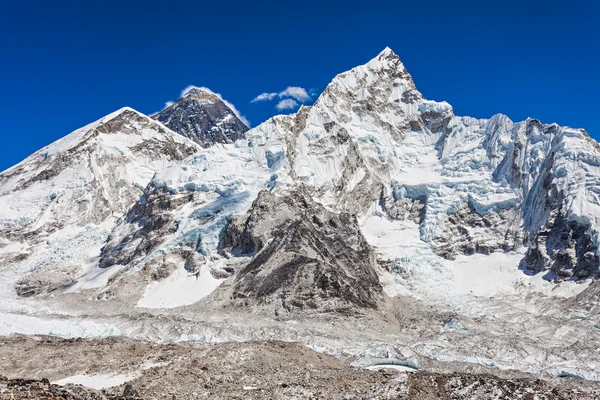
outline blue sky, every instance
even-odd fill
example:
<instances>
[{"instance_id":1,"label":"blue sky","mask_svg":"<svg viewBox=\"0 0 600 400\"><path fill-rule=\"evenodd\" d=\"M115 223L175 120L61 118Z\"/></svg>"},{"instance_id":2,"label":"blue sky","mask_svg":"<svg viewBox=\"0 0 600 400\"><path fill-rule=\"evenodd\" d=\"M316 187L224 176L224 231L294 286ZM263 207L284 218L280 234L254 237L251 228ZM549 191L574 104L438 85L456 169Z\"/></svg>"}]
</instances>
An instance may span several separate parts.
<instances>
[{"instance_id":1,"label":"blue sky","mask_svg":"<svg viewBox=\"0 0 600 400\"><path fill-rule=\"evenodd\" d=\"M168 100L175 100L187 85L207 86L230 102L255 126L277 112L278 95L273 101L251 102L260 93L280 93L290 86L321 91L336 74L368 61L388 45L401 57L421 92L428 98L451 103L457 114L485 118L502 111L515 121L529 117L587 129L594 138L600 138L600 125L598 113L600 38L600 6L591 0L553 1L377 1L228 1L71 1L26 1L4 0L0 2L0 136L0 171L14 164L31 153L74 130L121 107L130 106L144 113L159 111Z\"/></svg>"}]
</instances>

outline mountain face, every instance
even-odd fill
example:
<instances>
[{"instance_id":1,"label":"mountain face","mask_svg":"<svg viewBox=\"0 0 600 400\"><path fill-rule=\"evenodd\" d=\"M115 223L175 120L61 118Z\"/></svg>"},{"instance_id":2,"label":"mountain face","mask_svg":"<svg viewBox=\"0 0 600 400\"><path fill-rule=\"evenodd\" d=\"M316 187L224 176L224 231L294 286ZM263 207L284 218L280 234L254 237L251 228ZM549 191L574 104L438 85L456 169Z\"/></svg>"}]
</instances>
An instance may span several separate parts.
<instances>
[{"instance_id":1,"label":"mountain face","mask_svg":"<svg viewBox=\"0 0 600 400\"><path fill-rule=\"evenodd\" d=\"M303 193L296 191L284 196L277 196L266 190L260 192L247 215L230 220L222 235L219 245L221 254L252 255L252 261L237 273L234 282L234 299L252 299L261 303L275 303L287 311L294 308L342 313L352 313L354 307L376 308L382 291L376 271L374 253L361 233L356 217L346 213L331 213Z\"/></svg>"},{"instance_id":2,"label":"mountain face","mask_svg":"<svg viewBox=\"0 0 600 400\"><path fill-rule=\"evenodd\" d=\"M361 357L390 352L434 362L457 361L556 374L576 374L600 380L596 370L598 295L599 264L598 233L600 226L600 146L584 131L533 120L514 122L500 113L486 120L457 116L448 103L428 100L420 93L399 57L387 48L371 61L335 77L312 107L303 106L296 114L274 117L249 131L217 95L196 88L152 119L129 109L121 110L56 142L0 175L0 252L5 268L0 270L0 294L7 305L16 306L14 292L59 310L115 323L118 327L92 329L160 341L277 338L307 341L311 346Z\"/></svg>"},{"instance_id":3,"label":"mountain face","mask_svg":"<svg viewBox=\"0 0 600 400\"><path fill-rule=\"evenodd\" d=\"M136 202L155 172L196 152L200 147L176 134L146 116L128 108L124 108L76 131L35 153L17 165L0 174L0 232L3 266L20 263L33 270L44 268L68 267L65 279L70 282L93 257L93 253L98 250L114 222ZM18 284L18 292L26 296L44 288L31 288L28 282ZM61 272L56 272L54 278L60 283ZM58 282L49 282L52 288Z\"/></svg>"},{"instance_id":4,"label":"mountain face","mask_svg":"<svg viewBox=\"0 0 600 400\"><path fill-rule=\"evenodd\" d=\"M393 221L420 243L427 244L427 251L405 245L402 249L376 248L380 261L391 268L405 268L403 259L424 258L424 262L438 263L439 256L450 261L462 255L510 252L525 249L519 268L534 273L547 270L546 278L558 280L598 277L599 264L597 252L598 202L600 156L595 142L582 130L542 124L536 120L514 123L501 114L485 120L455 116L450 105L425 99L417 90L413 81L398 57L388 49L367 64L337 76L312 107L303 107L296 115L276 117L249 131L244 139L220 149L209 149L157 175L134 210L154 203L150 198L161 198L154 215L146 215L143 223L129 219L114 229L106 253L128 254L132 251L137 263L184 246L213 260L219 260L219 234L231 231L229 215L246 213L263 215L269 221L277 218L256 210L252 202L262 189L287 198L300 187L303 195L340 219L347 214L358 216L368 242L374 245L378 241L366 230L378 217ZM261 244L277 230L304 232L290 242L310 242L319 236L317 231L292 228L290 219L283 225L266 225L260 235L253 228L251 236L262 235ZM288 259L286 247L278 237L268 249L275 259ZM169 214L169 229L163 224L165 208ZM250 244L246 244L234 252L248 253ZM266 269L266 261L262 255L260 263ZM343 266L335 273L343 275ZM253 261L247 268L257 268Z\"/></svg>"},{"instance_id":5,"label":"mountain face","mask_svg":"<svg viewBox=\"0 0 600 400\"><path fill-rule=\"evenodd\" d=\"M217 143L231 143L243 137L248 128L225 102L217 95L206 89L194 87L187 91L182 98L151 117L161 122L170 129L195 142L205 148Z\"/></svg>"}]
</instances>

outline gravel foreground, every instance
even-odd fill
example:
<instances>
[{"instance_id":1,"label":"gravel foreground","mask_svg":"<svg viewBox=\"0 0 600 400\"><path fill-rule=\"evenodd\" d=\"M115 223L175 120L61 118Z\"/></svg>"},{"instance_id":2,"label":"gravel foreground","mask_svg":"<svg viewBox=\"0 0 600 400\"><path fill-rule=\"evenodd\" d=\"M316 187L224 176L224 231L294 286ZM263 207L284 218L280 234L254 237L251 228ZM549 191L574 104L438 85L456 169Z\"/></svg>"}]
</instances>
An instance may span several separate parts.
<instances>
[{"instance_id":1,"label":"gravel foreground","mask_svg":"<svg viewBox=\"0 0 600 400\"><path fill-rule=\"evenodd\" d=\"M600 399L600 383L571 379L548 381L505 371L497 376L491 374L418 372L401 372L391 369L370 370L351 366L347 363L334 357L314 351L298 343L273 341L223 343L206 348L187 345L156 345L125 339L91 340L16 336L0 340L0 399L186 399L206 398L215 399L482 399ZM129 380L117 386L96 390L79 385L69 384L62 386L50 383L72 376L83 376L91 378L114 375L126 376Z\"/></svg>"}]
</instances>

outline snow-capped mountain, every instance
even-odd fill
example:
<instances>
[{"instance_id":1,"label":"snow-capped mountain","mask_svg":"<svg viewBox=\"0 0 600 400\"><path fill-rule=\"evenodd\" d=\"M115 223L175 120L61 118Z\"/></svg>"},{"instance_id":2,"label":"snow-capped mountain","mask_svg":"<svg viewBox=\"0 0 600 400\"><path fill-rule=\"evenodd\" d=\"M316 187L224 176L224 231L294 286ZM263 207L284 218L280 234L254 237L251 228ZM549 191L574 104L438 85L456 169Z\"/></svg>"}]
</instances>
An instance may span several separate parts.
<instances>
[{"instance_id":1,"label":"snow-capped mountain","mask_svg":"<svg viewBox=\"0 0 600 400\"><path fill-rule=\"evenodd\" d=\"M236 113L216 94L206 88L191 87L184 92L183 97L151 117L166 125L170 129L194 141L204 147L208 147L216 143L231 143L243 137L248 128Z\"/></svg>"},{"instance_id":2,"label":"snow-capped mountain","mask_svg":"<svg viewBox=\"0 0 600 400\"><path fill-rule=\"evenodd\" d=\"M5 271L0 271L0 295L13 290L45 300L50 285L59 305L72 312L74 302L92 316L102 303L102 318L120 322L119 334L164 340L212 340L271 337L308 341L312 347L358 355L379 354L392 342L399 353L439 361L458 361L540 372L570 370L597 380L595 351L599 341L584 339L597 333L597 285L589 282L599 277L598 234L600 227L600 147L585 131L532 120L515 123L503 114L484 119L456 116L448 103L426 100L397 55L387 48L371 61L335 77L312 107L303 106L295 115L277 116L246 132L215 94L195 89L153 118L200 144L202 148L153 120L127 108L68 136L2 174L0 180L5 264L24 275L23 266L38 270L17 282ZM31 243L45 242L56 256L49 262L26 261ZM149 309L161 316L163 308L172 308L168 315L186 315L175 322L143 314ZM360 334L341 316L371 318L360 325ZM218 322L229 313L240 316L240 326ZM75 233L60 242L47 239L60 230ZM103 228L91 241L80 232L94 232L91 223ZM330 318L346 328L329 331ZM67 278L56 278L57 270L68 271ZM308 314L307 325L294 323ZM131 318L122 322L124 306ZM195 320L199 312L210 322ZM245 318L258 312L265 318ZM64 255L79 252L89 257Z\"/></svg>"},{"instance_id":3,"label":"snow-capped mountain","mask_svg":"<svg viewBox=\"0 0 600 400\"><path fill-rule=\"evenodd\" d=\"M596 143L582 130L542 124L534 119L515 124L502 114L486 120L455 116L449 104L426 100L417 90L412 79L398 57L388 48L369 63L337 76L312 107L303 107L296 115L275 117L247 133L247 138L232 144L210 148L156 175L132 213L144 209L143 224L131 216L116 228L105 250L102 266L146 262L169 251L182 252L181 248L202 254L214 263L217 259L220 237L231 216L245 213L262 189L284 196L300 187L309 200L318 202L334 213L350 213L363 219L363 234L369 238L370 219L382 217L397 222L404 232L428 248L429 259L435 261L439 256L451 260L460 255L487 254L527 249L519 266L534 273L550 269L549 278L585 278L598 276L597 234L598 224L599 156ZM401 269L402 259L424 254L419 247L403 249L378 249L382 261ZM154 214L148 214L148 206L156 203ZM370 241L377 251L377 237ZM273 226L261 235L270 235Z\"/></svg>"},{"instance_id":4,"label":"snow-capped mountain","mask_svg":"<svg viewBox=\"0 0 600 400\"><path fill-rule=\"evenodd\" d=\"M2 265L7 266L17 262L26 265L25 271L49 268L72 268L68 274L76 276L82 265L95 256L111 227L138 199L155 172L198 151L199 146L169 130L161 124L130 108L123 108L70 134L35 153L20 163L0 174L0 231L2 258ZM34 294L28 290L22 290L23 294Z\"/></svg>"}]
</instances>

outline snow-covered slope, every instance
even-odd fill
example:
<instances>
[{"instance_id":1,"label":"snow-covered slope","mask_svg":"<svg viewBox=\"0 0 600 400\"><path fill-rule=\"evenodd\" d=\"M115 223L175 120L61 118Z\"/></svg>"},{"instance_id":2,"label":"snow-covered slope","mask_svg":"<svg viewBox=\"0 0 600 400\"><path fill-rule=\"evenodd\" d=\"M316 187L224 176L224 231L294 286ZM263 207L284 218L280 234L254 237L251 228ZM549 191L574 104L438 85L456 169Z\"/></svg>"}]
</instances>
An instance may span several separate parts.
<instances>
[{"instance_id":1,"label":"snow-covered slope","mask_svg":"<svg viewBox=\"0 0 600 400\"><path fill-rule=\"evenodd\" d=\"M66 137L2 174L0 190L6 205L1 218L7 230L4 249L18 259L27 255L26 233L37 243L60 228L103 223L109 215L118 216L132 204L155 170L161 169L125 218L113 229L98 264L104 268L116 266L130 272L138 270L159 256L162 261L170 253L177 255L161 276L184 266L215 271L224 261L218 253L220 235L232 215L245 213L262 189L283 195L300 187L305 194L335 213L347 212L357 215L365 226L381 218L400 225L418 246L406 246L406 253L377 248L378 239L367 228L362 229L387 269L404 268L402 259L410 259L415 251L429 264L443 263L465 254L526 251L517 267L534 273L550 270L546 278L585 278L598 276L597 232L600 159L597 144L582 130L546 125L532 119L515 124L502 114L486 120L455 116L449 103L425 100L399 58L387 48L372 61L336 76L312 107L302 107L296 115L276 117L247 132L245 139L206 148L179 164L171 164L198 149L131 110L123 110ZM191 117L190 105L216 104L219 98L205 90L193 89L170 108ZM154 149L149 156L148 144L140 146L142 140L151 140Z\"/></svg>"},{"instance_id":2,"label":"snow-covered slope","mask_svg":"<svg viewBox=\"0 0 600 400\"><path fill-rule=\"evenodd\" d=\"M67 280L73 279L92 256L98 256L100 247L112 225L139 197L155 172L197 151L200 147L167 129L162 125L130 108L123 108L70 134L35 153L20 163L0 174L0 251L2 265L13 267L18 263L22 272L32 271L44 267L72 267ZM21 291L24 296L45 289L22 285Z\"/></svg>"},{"instance_id":3,"label":"snow-covered slope","mask_svg":"<svg viewBox=\"0 0 600 400\"><path fill-rule=\"evenodd\" d=\"M243 137L248 128L236 111L218 95L206 88L190 87L184 92L183 97L151 117L166 125L170 129L194 141L204 147L209 147L216 143L231 143Z\"/></svg>"}]
</instances>

